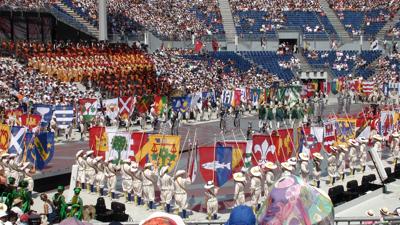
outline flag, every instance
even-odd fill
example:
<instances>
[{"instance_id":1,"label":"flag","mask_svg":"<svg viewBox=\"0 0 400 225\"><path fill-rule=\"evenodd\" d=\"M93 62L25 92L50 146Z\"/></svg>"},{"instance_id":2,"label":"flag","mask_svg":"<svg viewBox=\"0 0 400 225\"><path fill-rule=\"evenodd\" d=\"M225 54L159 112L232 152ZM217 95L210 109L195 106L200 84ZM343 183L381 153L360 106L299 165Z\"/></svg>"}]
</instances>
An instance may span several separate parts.
<instances>
[{"instance_id":1,"label":"flag","mask_svg":"<svg viewBox=\"0 0 400 225\"><path fill-rule=\"evenodd\" d=\"M0 124L0 152L3 152L8 150L10 142L10 127L6 124Z\"/></svg>"},{"instance_id":2,"label":"flag","mask_svg":"<svg viewBox=\"0 0 400 225\"><path fill-rule=\"evenodd\" d=\"M279 160L276 153L279 146L279 137L275 134L277 133L274 133L270 135L257 134L253 135L253 139L252 144L253 144L252 151L252 164L255 165L261 165L267 162L268 161L274 162L279 161L281 162L286 161L282 156ZM280 155L283 156L283 154Z\"/></svg>"},{"instance_id":3,"label":"flag","mask_svg":"<svg viewBox=\"0 0 400 225\"><path fill-rule=\"evenodd\" d=\"M34 114L38 114L41 115L41 121L43 125L43 127L47 127L49 124L52 118L53 112L53 107L52 105L40 104L33 104Z\"/></svg>"},{"instance_id":4,"label":"flag","mask_svg":"<svg viewBox=\"0 0 400 225\"><path fill-rule=\"evenodd\" d=\"M339 92L339 89L338 84L339 84L337 79L333 79L335 80L331 81L331 93L335 95Z\"/></svg>"},{"instance_id":5,"label":"flag","mask_svg":"<svg viewBox=\"0 0 400 225\"><path fill-rule=\"evenodd\" d=\"M234 94L232 105L233 107L240 106L242 97L242 93L241 89L235 89Z\"/></svg>"},{"instance_id":6,"label":"flag","mask_svg":"<svg viewBox=\"0 0 400 225\"><path fill-rule=\"evenodd\" d=\"M374 82L372 81L363 81L361 87L362 85L362 91L365 95L369 95L373 92L374 86Z\"/></svg>"},{"instance_id":7,"label":"flag","mask_svg":"<svg viewBox=\"0 0 400 225\"><path fill-rule=\"evenodd\" d=\"M240 172L242 168L245 164L244 160L246 157L246 153L247 141L230 141L226 140L228 141L221 141L216 143L217 146L230 147L232 148L232 161L231 165L233 173L238 172ZM250 158L251 156L251 150L250 152Z\"/></svg>"},{"instance_id":8,"label":"flag","mask_svg":"<svg viewBox=\"0 0 400 225\"><path fill-rule=\"evenodd\" d=\"M172 97L171 100L172 104L172 108L175 112L179 112L181 108L182 103L183 105L184 97Z\"/></svg>"},{"instance_id":9,"label":"flag","mask_svg":"<svg viewBox=\"0 0 400 225\"><path fill-rule=\"evenodd\" d=\"M278 130L276 131L278 138L279 142L277 150L277 153L276 153L279 160L282 160L287 161L292 155L293 151L295 147L295 144L293 140L293 129L291 128L289 129L284 129Z\"/></svg>"},{"instance_id":10,"label":"flag","mask_svg":"<svg viewBox=\"0 0 400 225\"><path fill-rule=\"evenodd\" d=\"M83 98L85 99L79 99L80 111L80 113L83 117L84 121L89 121L93 119L97 112L97 99Z\"/></svg>"},{"instance_id":11,"label":"flag","mask_svg":"<svg viewBox=\"0 0 400 225\"><path fill-rule=\"evenodd\" d=\"M298 128L300 132L299 143L300 144L298 153L303 152L307 154L311 157L312 157L313 153L320 152L321 148L322 150L323 134L324 128L322 127L301 127L303 128Z\"/></svg>"},{"instance_id":12,"label":"flag","mask_svg":"<svg viewBox=\"0 0 400 225\"><path fill-rule=\"evenodd\" d=\"M167 104L167 97L165 96L154 96L154 105L155 113L158 115L162 115L164 112L165 107Z\"/></svg>"},{"instance_id":13,"label":"flag","mask_svg":"<svg viewBox=\"0 0 400 225\"><path fill-rule=\"evenodd\" d=\"M336 140L335 131L335 121L333 120L329 120L324 122L324 129L323 133L324 141L324 148L327 153L329 153L331 152L331 148L330 147L334 144Z\"/></svg>"},{"instance_id":14,"label":"flag","mask_svg":"<svg viewBox=\"0 0 400 225\"><path fill-rule=\"evenodd\" d=\"M21 125L20 119L23 114L23 110L20 108L16 109L8 110L5 111L5 115L6 115L8 119L13 120L15 120L19 126L20 125Z\"/></svg>"},{"instance_id":15,"label":"flag","mask_svg":"<svg viewBox=\"0 0 400 225\"><path fill-rule=\"evenodd\" d=\"M192 160L188 166L187 171L188 171L188 175L192 183L196 180L198 169L198 151L196 148L192 154L194 154Z\"/></svg>"},{"instance_id":16,"label":"flag","mask_svg":"<svg viewBox=\"0 0 400 225\"><path fill-rule=\"evenodd\" d=\"M22 155L24 151L24 143L26 131L27 130L25 127L19 126L12 126L11 129L10 136L11 134L10 142L9 146L8 151L10 154L13 153L18 155Z\"/></svg>"},{"instance_id":17,"label":"flag","mask_svg":"<svg viewBox=\"0 0 400 225\"><path fill-rule=\"evenodd\" d=\"M194 50L196 53L200 53L200 52L203 47L203 42L202 44L201 40L196 40Z\"/></svg>"},{"instance_id":18,"label":"flag","mask_svg":"<svg viewBox=\"0 0 400 225\"><path fill-rule=\"evenodd\" d=\"M228 108L231 107L233 99L234 99L233 94L234 96L234 92L229 90L223 90L221 98L221 102L223 106Z\"/></svg>"},{"instance_id":19,"label":"flag","mask_svg":"<svg viewBox=\"0 0 400 225\"><path fill-rule=\"evenodd\" d=\"M30 130L39 126L41 121L41 116L37 114L23 114L21 117L21 124L26 127Z\"/></svg>"},{"instance_id":20,"label":"flag","mask_svg":"<svg viewBox=\"0 0 400 225\"><path fill-rule=\"evenodd\" d=\"M288 87L286 92L285 94L285 98L287 102L288 102L290 107L293 107L300 98L300 88L302 87Z\"/></svg>"},{"instance_id":21,"label":"flag","mask_svg":"<svg viewBox=\"0 0 400 225\"><path fill-rule=\"evenodd\" d=\"M221 187L228 181L232 178L232 167L231 169L232 161L232 147L214 146L216 147L199 147L200 163L200 172L205 182L210 181L214 181L215 186Z\"/></svg>"},{"instance_id":22,"label":"flag","mask_svg":"<svg viewBox=\"0 0 400 225\"><path fill-rule=\"evenodd\" d=\"M149 96L141 96L138 100L136 105L137 111L141 113L145 113L149 111L150 107L151 97Z\"/></svg>"},{"instance_id":23,"label":"flag","mask_svg":"<svg viewBox=\"0 0 400 225\"><path fill-rule=\"evenodd\" d=\"M144 132L132 132L131 135L130 142L131 140L130 147L130 148L134 155L132 157L131 155L131 160L139 163L139 165L142 169L144 166L146 162L147 164L147 157L141 157L141 154L144 153L140 151L143 147L148 141L148 134ZM143 159L140 161L136 159L136 155L140 156L138 157Z\"/></svg>"},{"instance_id":24,"label":"flag","mask_svg":"<svg viewBox=\"0 0 400 225\"><path fill-rule=\"evenodd\" d=\"M90 150L94 151L94 155L97 156L102 156L104 159L109 148L108 145L108 140L107 138L106 127L96 126L95 127L91 127L89 130L89 146Z\"/></svg>"},{"instance_id":25,"label":"flag","mask_svg":"<svg viewBox=\"0 0 400 225\"><path fill-rule=\"evenodd\" d=\"M130 148L130 141L131 135L129 132L125 131L117 131L117 129L113 130L106 129L107 135L107 137L109 149L106 153L106 159L108 159L112 156L114 158L113 163L118 164L122 161L127 159L134 155Z\"/></svg>"},{"instance_id":26,"label":"flag","mask_svg":"<svg viewBox=\"0 0 400 225\"><path fill-rule=\"evenodd\" d=\"M135 104L135 98L133 97L123 96L125 97L119 97L118 104L119 110L119 114L122 119L126 119L126 118L130 117L133 111L133 107Z\"/></svg>"},{"instance_id":27,"label":"flag","mask_svg":"<svg viewBox=\"0 0 400 225\"><path fill-rule=\"evenodd\" d=\"M37 135L31 132L27 132L25 138L27 146L26 159L35 165L38 170L43 170L49 163L52 159L54 155L55 146L54 145L54 132L42 132Z\"/></svg>"},{"instance_id":28,"label":"flag","mask_svg":"<svg viewBox=\"0 0 400 225\"><path fill-rule=\"evenodd\" d=\"M255 107L257 107L259 103L260 95L260 89L251 89L250 93L251 97L252 105Z\"/></svg>"},{"instance_id":29,"label":"flag","mask_svg":"<svg viewBox=\"0 0 400 225\"><path fill-rule=\"evenodd\" d=\"M68 126L72 125L72 122L74 118L74 109L73 105L64 105L66 106L60 105L56 105L55 108L54 114L56 119L57 127L61 129L65 129L69 127Z\"/></svg>"},{"instance_id":30,"label":"flag","mask_svg":"<svg viewBox=\"0 0 400 225\"><path fill-rule=\"evenodd\" d=\"M354 139L355 137L356 119L338 118L335 125L336 139L335 145L346 144L349 139Z\"/></svg>"},{"instance_id":31,"label":"flag","mask_svg":"<svg viewBox=\"0 0 400 225\"><path fill-rule=\"evenodd\" d=\"M191 108L193 109L197 108L198 110L202 111L202 94L201 92L197 92L193 94L191 101Z\"/></svg>"},{"instance_id":32,"label":"flag","mask_svg":"<svg viewBox=\"0 0 400 225\"><path fill-rule=\"evenodd\" d=\"M117 117L119 112L118 99L119 98L115 98L111 99L107 99L102 101L103 105L103 107L105 110L105 115L109 117L111 120L115 120Z\"/></svg>"},{"instance_id":33,"label":"flag","mask_svg":"<svg viewBox=\"0 0 400 225\"><path fill-rule=\"evenodd\" d=\"M148 141L141 149L138 153L135 154L135 159L140 161L147 157L148 161L159 168L168 165L170 172L174 168L177 161L179 157L180 151L180 136L168 135L155 134L149 136Z\"/></svg>"},{"instance_id":34,"label":"flag","mask_svg":"<svg viewBox=\"0 0 400 225\"><path fill-rule=\"evenodd\" d=\"M190 95L186 95L188 96L183 97L183 101L180 108L180 111L183 113L187 112L189 109L190 111L190 109L192 102L192 97Z\"/></svg>"},{"instance_id":35,"label":"flag","mask_svg":"<svg viewBox=\"0 0 400 225\"><path fill-rule=\"evenodd\" d=\"M381 111L380 114L380 134L386 137L394 131L394 111Z\"/></svg>"}]
</instances>

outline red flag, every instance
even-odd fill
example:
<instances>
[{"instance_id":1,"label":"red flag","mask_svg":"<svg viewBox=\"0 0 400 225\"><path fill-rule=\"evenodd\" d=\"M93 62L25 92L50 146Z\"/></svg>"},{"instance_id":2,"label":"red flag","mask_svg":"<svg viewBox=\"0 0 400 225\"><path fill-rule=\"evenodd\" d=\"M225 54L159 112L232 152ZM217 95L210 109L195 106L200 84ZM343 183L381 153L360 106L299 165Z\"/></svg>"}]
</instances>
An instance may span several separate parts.
<instances>
[{"instance_id":1,"label":"red flag","mask_svg":"<svg viewBox=\"0 0 400 225\"><path fill-rule=\"evenodd\" d=\"M150 97L148 96L143 96L139 97L139 98L137 102L137 109L140 113L144 113L149 111L150 107Z\"/></svg>"},{"instance_id":2,"label":"red flag","mask_svg":"<svg viewBox=\"0 0 400 225\"><path fill-rule=\"evenodd\" d=\"M131 149L134 153L134 156L131 157L132 162L133 161L138 161L134 158L137 153L140 153L140 151L145 144L147 143L148 139L148 134L144 132L133 132L131 135ZM139 162L139 165L142 169L147 161L148 161L146 157L145 157Z\"/></svg>"},{"instance_id":3,"label":"red flag","mask_svg":"<svg viewBox=\"0 0 400 225\"><path fill-rule=\"evenodd\" d=\"M104 160L107 150L108 152L108 143L106 131L106 128L101 126L94 126L96 127L91 127L89 130L89 148L93 151L95 156L102 156Z\"/></svg>"},{"instance_id":4,"label":"red flag","mask_svg":"<svg viewBox=\"0 0 400 225\"><path fill-rule=\"evenodd\" d=\"M309 154L310 158L312 158L312 154L316 152L320 152L322 148L323 136L323 127L305 127L301 128L298 129L302 129L302 132L304 132L303 140L301 144L301 151L306 153Z\"/></svg>"},{"instance_id":5,"label":"red flag","mask_svg":"<svg viewBox=\"0 0 400 225\"><path fill-rule=\"evenodd\" d=\"M200 53L201 49L203 48L203 44L200 40L196 40L195 45L194 51L198 53Z\"/></svg>"},{"instance_id":6,"label":"red flag","mask_svg":"<svg viewBox=\"0 0 400 225\"><path fill-rule=\"evenodd\" d=\"M241 100L241 91L240 89L236 89L234 92L234 106L240 106Z\"/></svg>"},{"instance_id":7,"label":"red flag","mask_svg":"<svg viewBox=\"0 0 400 225\"><path fill-rule=\"evenodd\" d=\"M277 135L279 139L279 147L277 150L277 155L279 160L284 160L279 162L287 161L292 155L293 151L294 148L295 150L295 145L293 141L293 129L291 128L289 129L285 129L277 130Z\"/></svg>"},{"instance_id":8,"label":"red flag","mask_svg":"<svg viewBox=\"0 0 400 225\"><path fill-rule=\"evenodd\" d=\"M198 149L200 157L200 165L201 165L213 162L215 161L215 157L214 152L215 147L214 146L212 147L198 147ZM200 166L200 172L205 182L206 181L213 181L213 179L215 179L213 170L206 169L205 170L203 166Z\"/></svg>"},{"instance_id":9,"label":"red flag","mask_svg":"<svg viewBox=\"0 0 400 225\"><path fill-rule=\"evenodd\" d=\"M188 171L188 175L192 182L192 184L195 180L197 176L198 168L198 162L197 149L195 149L193 153L194 155L192 161L193 162L189 162L187 170Z\"/></svg>"},{"instance_id":10,"label":"red flag","mask_svg":"<svg viewBox=\"0 0 400 225\"><path fill-rule=\"evenodd\" d=\"M214 52L217 51L218 51L219 47L219 45L216 39L213 39L212 42L212 47Z\"/></svg>"},{"instance_id":11,"label":"red flag","mask_svg":"<svg viewBox=\"0 0 400 225\"><path fill-rule=\"evenodd\" d=\"M23 110L21 109L13 109L11 110L6 110L5 112L5 116L6 114L7 118L14 117L17 119L17 122L23 114Z\"/></svg>"},{"instance_id":12,"label":"red flag","mask_svg":"<svg viewBox=\"0 0 400 225\"><path fill-rule=\"evenodd\" d=\"M28 127L29 130L31 130L36 127L40 125L41 121L41 115L35 114L23 114L21 117L21 124L26 127Z\"/></svg>"},{"instance_id":13,"label":"red flag","mask_svg":"<svg viewBox=\"0 0 400 225\"><path fill-rule=\"evenodd\" d=\"M324 148L327 153L330 153L331 151L331 146L335 143L336 139L335 132L335 120L329 120L324 123L324 138L323 142L324 144Z\"/></svg>"},{"instance_id":14,"label":"red flag","mask_svg":"<svg viewBox=\"0 0 400 225\"><path fill-rule=\"evenodd\" d=\"M133 97L123 96L125 97L120 97L118 102L119 112L120 117L124 119L129 117L132 113L133 111L133 107L135 103L135 101L134 97Z\"/></svg>"},{"instance_id":15,"label":"red flag","mask_svg":"<svg viewBox=\"0 0 400 225\"><path fill-rule=\"evenodd\" d=\"M274 162L278 161L282 162L286 160L283 159L283 156L280 160L277 155L277 151L279 146L279 137L275 134L270 135L256 134L257 135L253 135L253 145L252 152L253 150L252 163L253 165L257 165L257 163L262 164L268 161Z\"/></svg>"}]
</instances>

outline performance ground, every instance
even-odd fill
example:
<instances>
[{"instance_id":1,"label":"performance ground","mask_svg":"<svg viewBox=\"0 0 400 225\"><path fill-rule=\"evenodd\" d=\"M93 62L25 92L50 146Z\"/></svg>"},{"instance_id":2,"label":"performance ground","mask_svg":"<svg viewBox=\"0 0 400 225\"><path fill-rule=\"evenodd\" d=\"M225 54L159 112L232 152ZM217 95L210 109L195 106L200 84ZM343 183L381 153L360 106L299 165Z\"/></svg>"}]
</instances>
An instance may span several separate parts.
<instances>
[{"instance_id":1,"label":"performance ground","mask_svg":"<svg viewBox=\"0 0 400 225\"><path fill-rule=\"evenodd\" d=\"M230 140L245 140L245 134L250 121L253 125L253 129L257 129L258 123L256 112L252 115L246 114L242 117L240 129L233 127L233 118L229 118L227 124L227 132L221 133L219 127L219 120L200 122L189 121L188 123L182 123L178 133L182 136L182 149L187 150L189 141L183 147L183 144L186 134L188 134L188 140L192 141L196 132L196 138L200 146L212 145L216 139L217 141ZM56 152L52 161L47 168L39 172L35 176L35 182L51 180L52 177L58 177L62 179L64 183L68 183L69 175L72 166L75 162L75 155L78 150L83 149L88 149L88 144L87 137L81 142L79 134L75 132L71 142L66 143L64 139L60 137L56 146ZM202 179L201 174L197 174L196 180L188 189L188 208L192 209L192 214L189 219L191 221L202 221L206 219L204 200L204 184L207 182ZM220 222L227 220L229 209L233 207L233 188L234 184L231 180L223 186L218 192ZM135 220L132 222L137 222L147 217L153 210L147 210L145 206L136 206L132 203L128 203L127 208L127 213ZM90 204L95 206L98 195L88 194L85 190L82 194L85 205ZM188 151L184 151L177 169L186 169L189 155ZM330 104L326 107L325 114L332 114L337 111L334 104L335 100L331 99L333 104ZM321 188L327 192L329 188L328 179L323 173ZM362 175L359 173L354 176L345 179L344 183L351 179L357 179L360 184ZM369 160L369 166L365 174L375 173L373 165ZM352 112L356 113L360 111L362 105L352 105ZM34 204L35 210L41 211L41 204ZM108 197L105 197L107 206L110 207L111 201ZM125 202L122 194L120 192L118 201ZM35 201L39 202L41 200L35 194ZM325 171L326 163L322 164L322 170ZM121 190L120 180L117 189ZM249 200L250 197L248 193L245 200ZM139 130L139 127L135 127L131 130ZM341 180L336 184L343 184ZM165 130L164 133L169 133L169 130ZM159 196L158 190L155 196ZM54 193L54 191L50 191L47 193ZM53 186L57 185L53 182Z\"/></svg>"}]
</instances>

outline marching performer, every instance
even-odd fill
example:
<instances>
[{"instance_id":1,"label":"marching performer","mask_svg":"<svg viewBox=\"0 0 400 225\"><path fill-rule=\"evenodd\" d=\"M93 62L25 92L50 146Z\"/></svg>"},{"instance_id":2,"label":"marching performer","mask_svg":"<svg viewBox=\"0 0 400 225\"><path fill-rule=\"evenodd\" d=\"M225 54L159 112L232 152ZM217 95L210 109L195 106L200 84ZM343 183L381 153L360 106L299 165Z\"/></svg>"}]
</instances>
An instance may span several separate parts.
<instances>
[{"instance_id":1,"label":"marching performer","mask_svg":"<svg viewBox=\"0 0 400 225\"><path fill-rule=\"evenodd\" d=\"M137 205L141 205L142 195L143 191L142 190L143 172L141 171L137 162L132 162L131 165L131 173L133 181L132 185L132 189L134 198Z\"/></svg>"},{"instance_id":2,"label":"marching performer","mask_svg":"<svg viewBox=\"0 0 400 225\"><path fill-rule=\"evenodd\" d=\"M324 158L323 157L320 153L316 152L312 154L314 158L313 160L314 164L313 172L314 180L316 184L317 188L320 188L320 184L321 168L321 162Z\"/></svg>"},{"instance_id":3,"label":"marching performer","mask_svg":"<svg viewBox=\"0 0 400 225\"><path fill-rule=\"evenodd\" d=\"M382 136L378 135L374 135L373 138L374 143L374 147L373 147L378 153L381 152L382 152L382 143L383 139Z\"/></svg>"},{"instance_id":4,"label":"marching performer","mask_svg":"<svg viewBox=\"0 0 400 225\"><path fill-rule=\"evenodd\" d=\"M169 166L163 166L160 170L160 178L159 180L161 193L160 195L162 207L164 208L167 213L169 213L171 208L170 202L171 204L171 202L174 189L174 182L172 178L168 173L168 170Z\"/></svg>"},{"instance_id":5,"label":"marching performer","mask_svg":"<svg viewBox=\"0 0 400 225\"><path fill-rule=\"evenodd\" d=\"M76 163L78 167L77 181L76 186L81 188L83 189L87 188L85 186L86 181L85 178L86 162L84 156L84 150L79 150L76 154Z\"/></svg>"},{"instance_id":6,"label":"marching performer","mask_svg":"<svg viewBox=\"0 0 400 225\"><path fill-rule=\"evenodd\" d=\"M105 178L104 167L105 166L101 156L99 156L94 159L94 163L96 172L95 179L95 184L96 190L100 197L104 195L104 182Z\"/></svg>"},{"instance_id":7,"label":"marching performer","mask_svg":"<svg viewBox=\"0 0 400 225\"><path fill-rule=\"evenodd\" d=\"M23 176L21 176L19 166L15 158L16 158L17 155L15 154L10 154L8 158L9 158L8 162L9 170L9 176L13 177L15 180L15 184L19 185L19 182Z\"/></svg>"},{"instance_id":8,"label":"marching performer","mask_svg":"<svg viewBox=\"0 0 400 225\"><path fill-rule=\"evenodd\" d=\"M191 181L189 177L185 178L182 176L186 175L186 171L182 170L178 170L175 175L175 192L174 196L177 207L178 205L178 210L182 210L182 218L186 218L187 197L187 193L186 186L191 184Z\"/></svg>"},{"instance_id":9,"label":"marching performer","mask_svg":"<svg viewBox=\"0 0 400 225\"><path fill-rule=\"evenodd\" d=\"M242 172L238 172L233 174L233 178L235 182L234 198L235 202L235 206L242 205L245 203L245 195L244 191L246 178Z\"/></svg>"},{"instance_id":10,"label":"marching performer","mask_svg":"<svg viewBox=\"0 0 400 225\"><path fill-rule=\"evenodd\" d=\"M393 136L391 143L391 147L393 160L393 164L396 165L400 156L399 153L400 153L399 138L399 134L396 130L396 132L392 133L392 138Z\"/></svg>"},{"instance_id":11,"label":"marching performer","mask_svg":"<svg viewBox=\"0 0 400 225\"><path fill-rule=\"evenodd\" d=\"M337 169L341 180L344 180L345 176L345 167L346 153L348 152L348 148L344 145L338 145L340 152L338 156L337 165Z\"/></svg>"},{"instance_id":12,"label":"marching performer","mask_svg":"<svg viewBox=\"0 0 400 225\"><path fill-rule=\"evenodd\" d=\"M291 174L296 175L297 173L297 166L298 162L296 157L293 157L289 158L287 162L292 166Z\"/></svg>"},{"instance_id":13,"label":"marching performer","mask_svg":"<svg viewBox=\"0 0 400 225\"><path fill-rule=\"evenodd\" d=\"M206 202L207 212L208 218L210 221L212 217L213 221L217 219L218 206L217 193L218 189L216 188L215 187L213 181L208 181L206 185L204 187L206 190L205 194L207 199Z\"/></svg>"},{"instance_id":14,"label":"marching performer","mask_svg":"<svg viewBox=\"0 0 400 225\"><path fill-rule=\"evenodd\" d=\"M85 179L86 183L90 185L90 189L87 190L92 193L94 192L94 181L96 172L95 171L95 167L92 156L94 152L92 151L87 151L84 156L85 162L86 160L85 167Z\"/></svg>"},{"instance_id":15,"label":"marching performer","mask_svg":"<svg viewBox=\"0 0 400 225\"><path fill-rule=\"evenodd\" d=\"M25 176L24 180L28 183L27 190L30 195L32 194L34 186L34 182L33 178L32 178L35 173L35 169L33 164L29 162L25 162L23 165L23 167L21 168L25 175L24 178Z\"/></svg>"},{"instance_id":16,"label":"marching performer","mask_svg":"<svg viewBox=\"0 0 400 225\"><path fill-rule=\"evenodd\" d=\"M332 186L335 182L337 169L337 160L336 155L338 151L337 147L333 146L330 147L331 151L331 152L328 157L328 174L330 178L330 183Z\"/></svg>"},{"instance_id":17,"label":"marching performer","mask_svg":"<svg viewBox=\"0 0 400 225\"><path fill-rule=\"evenodd\" d=\"M115 199L116 197L116 193L115 193L117 181L117 175L120 170L120 167L112 162L115 159L111 156L105 161L104 172L105 176L107 180L108 196L112 197L111 198L111 199Z\"/></svg>"},{"instance_id":18,"label":"marching performer","mask_svg":"<svg viewBox=\"0 0 400 225\"><path fill-rule=\"evenodd\" d=\"M353 139L350 139L348 142L350 147L349 152L349 159L350 163L349 164L351 175L353 175L355 174L357 159L358 158L357 151L357 147L359 147L359 143Z\"/></svg>"},{"instance_id":19,"label":"marching performer","mask_svg":"<svg viewBox=\"0 0 400 225\"><path fill-rule=\"evenodd\" d=\"M258 211L259 207L259 199L260 201L262 191L261 186L261 177L262 175L261 170L259 166L255 166L250 169L250 173L251 177L250 184L251 197L252 199L251 201L253 209L254 212Z\"/></svg>"},{"instance_id":20,"label":"marching performer","mask_svg":"<svg viewBox=\"0 0 400 225\"><path fill-rule=\"evenodd\" d=\"M264 195L265 199L267 198L269 193L269 189L273 184L275 182L275 178L274 171L277 167L276 164L273 163L269 161L267 161L264 165L264 166L267 170L267 171L265 175L264 188Z\"/></svg>"},{"instance_id":21,"label":"marching performer","mask_svg":"<svg viewBox=\"0 0 400 225\"><path fill-rule=\"evenodd\" d=\"M367 154L367 149L366 149L368 141L366 138L362 137L360 137L358 141L359 141L360 145L359 149L359 153L358 157L360 161L360 164L362 172L364 173L366 168Z\"/></svg>"},{"instance_id":22,"label":"marching performer","mask_svg":"<svg viewBox=\"0 0 400 225\"><path fill-rule=\"evenodd\" d=\"M293 166L288 162L283 162L282 164L281 162L282 175L280 176L288 176L292 175L293 170Z\"/></svg>"},{"instance_id":23,"label":"marching performer","mask_svg":"<svg viewBox=\"0 0 400 225\"><path fill-rule=\"evenodd\" d=\"M123 161L123 165L121 166L122 180L122 188L126 202L130 202L131 200L131 195L133 182L132 178L131 169L131 160L129 159L127 159Z\"/></svg>"},{"instance_id":24,"label":"marching performer","mask_svg":"<svg viewBox=\"0 0 400 225\"><path fill-rule=\"evenodd\" d=\"M144 201L148 204L148 208L152 210L153 206L155 198L155 192L154 183L156 182L157 178L157 176L154 171L152 163L146 163L144 167L143 176L142 175L143 183L143 195Z\"/></svg>"},{"instance_id":25,"label":"marching performer","mask_svg":"<svg viewBox=\"0 0 400 225\"><path fill-rule=\"evenodd\" d=\"M308 182L309 175L309 171L310 173L308 166L309 168L309 155L303 152L299 154L299 156L301 160L301 176L306 183Z\"/></svg>"},{"instance_id":26,"label":"marching performer","mask_svg":"<svg viewBox=\"0 0 400 225\"><path fill-rule=\"evenodd\" d=\"M2 170L8 184L8 178L10 175L9 161L9 154L7 153L3 153L0 158L0 162L1 170Z\"/></svg>"},{"instance_id":27,"label":"marching performer","mask_svg":"<svg viewBox=\"0 0 400 225\"><path fill-rule=\"evenodd\" d=\"M272 129L272 122L274 119L273 102L272 101L270 105L267 105L267 121L269 129Z\"/></svg>"}]
</instances>

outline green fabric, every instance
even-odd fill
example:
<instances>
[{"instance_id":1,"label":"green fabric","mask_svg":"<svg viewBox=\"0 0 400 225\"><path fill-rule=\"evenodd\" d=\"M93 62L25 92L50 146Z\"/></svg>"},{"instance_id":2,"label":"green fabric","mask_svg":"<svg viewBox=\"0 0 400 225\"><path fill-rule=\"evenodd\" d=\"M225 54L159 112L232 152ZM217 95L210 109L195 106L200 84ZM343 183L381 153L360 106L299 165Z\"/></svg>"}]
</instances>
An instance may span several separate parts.
<instances>
[{"instance_id":1,"label":"green fabric","mask_svg":"<svg viewBox=\"0 0 400 225\"><path fill-rule=\"evenodd\" d=\"M259 110L259 118L260 120L264 120L266 115L266 108L263 106L261 106Z\"/></svg>"},{"instance_id":2,"label":"green fabric","mask_svg":"<svg viewBox=\"0 0 400 225\"><path fill-rule=\"evenodd\" d=\"M66 213L67 207L67 205L65 201L65 197L61 194L57 193L53 196L53 203L58 211L58 213L61 221L67 217Z\"/></svg>"},{"instance_id":3,"label":"green fabric","mask_svg":"<svg viewBox=\"0 0 400 225\"><path fill-rule=\"evenodd\" d=\"M273 110L272 108L268 108L267 115L267 119L269 120L273 120L274 119L274 115Z\"/></svg>"},{"instance_id":4,"label":"green fabric","mask_svg":"<svg viewBox=\"0 0 400 225\"><path fill-rule=\"evenodd\" d=\"M284 117L284 111L282 107L278 107L276 110L276 120L279 121L283 121Z\"/></svg>"},{"instance_id":5,"label":"green fabric","mask_svg":"<svg viewBox=\"0 0 400 225\"><path fill-rule=\"evenodd\" d=\"M18 197L22 199L22 205L21 209L24 213L28 213L30 211L31 203L31 197L27 190L25 188L21 188L18 193Z\"/></svg>"},{"instance_id":6,"label":"green fabric","mask_svg":"<svg viewBox=\"0 0 400 225\"><path fill-rule=\"evenodd\" d=\"M292 120L299 119L298 110L294 108L294 109L291 110L291 116Z\"/></svg>"},{"instance_id":7,"label":"green fabric","mask_svg":"<svg viewBox=\"0 0 400 225\"><path fill-rule=\"evenodd\" d=\"M71 201L68 205L71 206L71 210L68 214L68 217L75 217L79 219L80 220L82 219L83 209L83 202L81 198L77 195L74 195L74 196Z\"/></svg>"}]
</instances>

